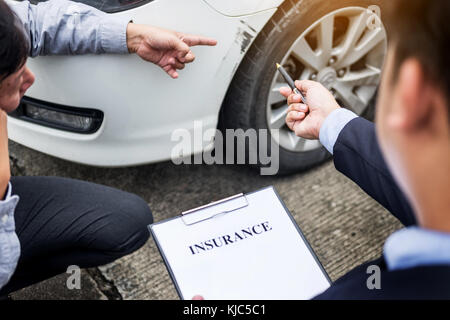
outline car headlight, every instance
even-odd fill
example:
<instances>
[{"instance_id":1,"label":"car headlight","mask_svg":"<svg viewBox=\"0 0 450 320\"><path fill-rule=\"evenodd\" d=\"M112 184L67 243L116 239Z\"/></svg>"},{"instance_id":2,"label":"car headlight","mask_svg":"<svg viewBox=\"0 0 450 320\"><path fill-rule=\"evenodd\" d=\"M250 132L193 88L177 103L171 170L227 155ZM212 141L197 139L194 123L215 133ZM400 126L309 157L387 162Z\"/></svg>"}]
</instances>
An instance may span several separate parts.
<instances>
[{"instance_id":1,"label":"car headlight","mask_svg":"<svg viewBox=\"0 0 450 320\"><path fill-rule=\"evenodd\" d=\"M153 1L154 0L73 0L73 1L85 4L96 8L107 13L111 13L123 11L137 7ZM31 3L36 4L40 2L44 2L48 0L31 0Z\"/></svg>"}]
</instances>

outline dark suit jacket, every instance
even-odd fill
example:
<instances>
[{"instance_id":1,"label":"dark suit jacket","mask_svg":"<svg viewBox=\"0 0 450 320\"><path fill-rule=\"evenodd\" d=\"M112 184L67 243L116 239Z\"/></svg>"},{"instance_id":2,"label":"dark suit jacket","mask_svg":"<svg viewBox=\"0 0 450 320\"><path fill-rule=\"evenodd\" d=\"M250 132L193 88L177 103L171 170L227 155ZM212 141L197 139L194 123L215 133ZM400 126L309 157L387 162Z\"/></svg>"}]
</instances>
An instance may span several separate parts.
<instances>
[{"instance_id":1,"label":"dark suit jacket","mask_svg":"<svg viewBox=\"0 0 450 320\"><path fill-rule=\"evenodd\" d=\"M416 225L416 220L410 205L402 192L393 178L384 160L376 137L374 124L362 118L357 118L348 123L341 132L334 147L334 160L336 168L356 183L367 193L387 209L406 226ZM320 295L315 299L450 299L450 265L434 266L426 266L394 271L388 271L383 257L375 261L370 262L358 267L336 281L327 291ZM368 290L367 285L367 280L371 274L366 274L368 265L378 265L381 270L381 290Z\"/></svg>"}]
</instances>

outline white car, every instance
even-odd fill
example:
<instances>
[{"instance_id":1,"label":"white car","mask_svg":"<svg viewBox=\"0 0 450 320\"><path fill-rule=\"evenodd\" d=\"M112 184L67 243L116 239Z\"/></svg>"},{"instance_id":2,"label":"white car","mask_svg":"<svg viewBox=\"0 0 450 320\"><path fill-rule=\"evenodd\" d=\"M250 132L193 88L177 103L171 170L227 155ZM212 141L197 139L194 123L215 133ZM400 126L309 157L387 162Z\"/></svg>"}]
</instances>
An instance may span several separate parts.
<instances>
[{"instance_id":1,"label":"white car","mask_svg":"<svg viewBox=\"0 0 450 320\"><path fill-rule=\"evenodd\" d=\"M313 79L321 82L333 91L341 104L364 116L373 113L371 102L376 92L387 47L387 37L382 22L367 8L384 8L379 0L188 0L79 0L109 13L130 18L135 22L154 25L184 32L204 35L219 40L216 47L195 47L196 61L181 72L179 80L172 80L161 70L135 56L122 56L118 55L63 57L59 56L30 59L28 65L36 75L36 82L19 108L9 119L9 133L11 139L26 146L57 157L83 164L108 167L130 166L170 160L172 148L178 143L170 138L174 130L183 128L194 132L194 121L202 121L204 131L212 128L281 129L275 144L280 145L280 173L287 173L305 169L328 158L328 154L319 142L300 139L288 130L284 122L287 108L286 102L278 92L278 88L286 84L276 71L275 63L280 62L295 79ZM192 146L192 154L199 153L212 146L209 142Z\"/></svg>"}]
</instances>

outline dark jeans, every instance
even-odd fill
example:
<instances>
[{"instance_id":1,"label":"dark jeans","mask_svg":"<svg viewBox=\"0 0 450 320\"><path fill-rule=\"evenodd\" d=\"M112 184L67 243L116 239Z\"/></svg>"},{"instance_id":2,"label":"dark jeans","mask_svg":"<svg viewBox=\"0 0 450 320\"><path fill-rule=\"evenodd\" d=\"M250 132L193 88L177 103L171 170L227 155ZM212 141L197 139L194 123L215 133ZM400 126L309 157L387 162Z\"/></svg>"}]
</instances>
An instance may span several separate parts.
<instances>
[{"instance_id":1,"label":"dark jeans","mask_svg":"<svg viewBox=\"0 0 450 320\"><path fill-rule=\"evenodd\" d=\"M138 249L145 244L149 237L147 226L152 223L152 214L146 202L138 196L111 188L91 183L68 179L52 177L13 177L11 181L13 194L19 195L20 200L15 211L16 232L21 244L21 255L16 271L7 285L0 292L1 296L67 271L67 266L74 265L85 268L107 264Z\"/></svg>"}]
</instances>

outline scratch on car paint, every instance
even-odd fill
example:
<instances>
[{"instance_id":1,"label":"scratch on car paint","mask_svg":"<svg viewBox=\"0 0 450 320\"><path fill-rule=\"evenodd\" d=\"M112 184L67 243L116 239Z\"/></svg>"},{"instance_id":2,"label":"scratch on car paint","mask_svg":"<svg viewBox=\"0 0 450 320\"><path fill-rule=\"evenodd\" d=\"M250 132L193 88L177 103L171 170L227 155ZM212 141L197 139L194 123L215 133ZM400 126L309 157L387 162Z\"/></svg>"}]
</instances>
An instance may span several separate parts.
<instances>
[{"instance_id":1,"label":"scratch on car paint","mask_svg":"<svg viewBox=\"0 0 450 320\"><path fill-rule=\"evenodd\" d=\"M240 46L241 48L241 54L245 53L247 49L256 35L257 33L255 29L249 25L246 21L242 20L240 20L241 24L245 27L243 28L238 28L238 31L235 40Z\"/></svg>"},{"instance_id":2,"label":"scratch on car paint","mask_svg":"<svg viewBox=\"0 0 450 320\"><path fill-rule=\"evenodd\" d=\"M254 36L247 32L248 31L243 31L241 35L241 53L245 53L246 49L247 49L251 42L254 37Z\"/></svg>"},{"instance_id":3,"label":"scratch on car paint","mask_svg":"<svg viewBox=\"0 0 450 320\"><path fill-rule=\"evenodd\" d=\"M241 24L241 27L238 27L236 34L234 38L234 43L239 46L240 52L242 55L246 52L252 41L257 35L257 31L250 25L244 20L240 20ZM230 55L230 53L237 49L236 46L232 46L222 59L222 64L220 65L225 65ZM233 77L236 71L240 64L240 61L237 61L234 65L233 69L231 73L231 78ZM221 70L219 68L218 72Z\"/></svg>"},{"instance_id":4,"label":"scratch on car paint","mask_svg":"<svg viewBox=\"0 0 450 320\"><path fill-rule=\"evenodd\" d=\"M253 27L244 20L240 20L240 22L249 28L252 32L256 34L257 32Z\"/></svg>"},{"instance_id":5,"label":"scratch on car paint","mask_svg":"<svg viewBox=\"0 0 450 320\"><path fill-rule=\"evenodd\" d=\"M248 29L238 28L237 35L236 33L235 39L235 43L237 43L240 47L241 54L245 53L252 41L255 36L255 34L251 34Z\"/></svg>"}]
</instances>

